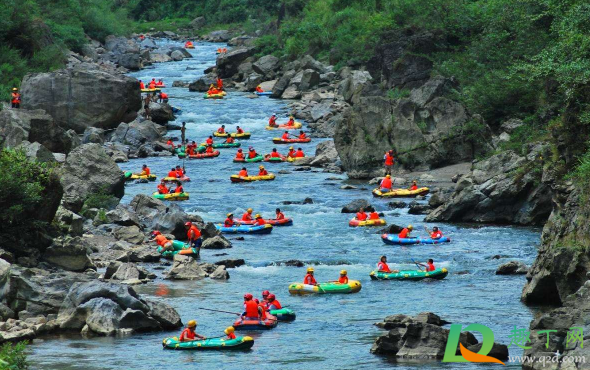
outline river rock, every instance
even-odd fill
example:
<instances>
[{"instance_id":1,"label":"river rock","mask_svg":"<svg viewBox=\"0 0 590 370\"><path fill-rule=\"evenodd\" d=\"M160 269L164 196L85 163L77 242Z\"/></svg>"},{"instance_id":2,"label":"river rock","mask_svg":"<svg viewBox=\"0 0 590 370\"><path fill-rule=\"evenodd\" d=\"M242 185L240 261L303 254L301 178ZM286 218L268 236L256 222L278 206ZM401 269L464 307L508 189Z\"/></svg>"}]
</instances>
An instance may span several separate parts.
<instances>
[{"instance_id":1,"label":"river rock","mask_svg":"<svg viewBox=\"0 0 590 370\"><path fill-rule=\"evenodd\" d=\"M89 143L103 144L105 141L105 130L99 128L93 127L87 127L83 134L82 143L86 144Z\"/></svg>"},{"instance_id":2,"label":"river rock","mask_svg":"<svg viewBox=\"0 0 590 370\"><path fill-rule=\"evenodd\" d=\"M170 105L166 103L158 103L152 102L149 107L151 120L156 123L161 125L165 125L166 123L175 119L175 116Z\"/></svg>"},{"instance_id":3,"label":"river rock","mask_svg":"<svg viewBox=\"0 0 590 370\"><path fill-rule=\"evenodd\" d=\"M498 267L496 271L496 275L520 275L527 274L528 270L527 266L523 263L519 261L510 261L503 264Z\"/></svg>"},{"instance_id":4,"label":"river rock","mask_svg":"<svg viewBox=\"0 0 590 370\"><path fill-rule=\"evenodd\" d=\"M245 86L248 91L251 91L255 89L264 80L262 75L255 73L250 73L246 78L245 82Z\"/></svg>"},{"instance_id":5,"label":"river rock","mask_svg":"<svg viewBox=\"0 0 590 370\"><path fill-rule=\"evenodd\" d=\"M226 266L222 265L220 265L208 276L212 279L219 280L228 280L230 277L229 273L226 269Z\"/></svg>"},{"instance_id":6,"label":"river rock","mask_svg":"<svg viewBox=\"0 0 590 370\"><path fill-rule=\"evenodd\" d=\"M153 122L148 120L141 122L136 120L128 124L123 123L118 126L111 139L114 143L115 142L130 146L137 149L142 145L148 143L161 142L165 141L160 130L160 126Z\"/></svg>"},{"instance_id":7,"label":"river rock","mask_svg":"<svg viewBox=\"0 0 590 370\"><path fill-rule=\"evenodd\" d=\"M96 144L83 144L72 151L67 158L62 170L61 181L64 190L63 203L64 207L74 212L79 212L87 198L91 195L101 193L113 196L120 199L124 193L124 178L123 173L118 166L108 155L100 145Z\"/></svg>"},{"instance_id":8,"label":"river rock","mask_svg":"<svg viewBox=\"0 0 590 370\"><path fill-rule=\"evenodd\" d=\"M272 55L267 55L262 57L252 64L252 69L257 73L268 78L274 77L274 73L279 66L279 59Z\"/></svg>"},{"instance_id":9,"label":"river rock","mask_svg":"<svg viewBox=\"0 0 590 370\"><path fill-rule=\"evenodd\" d=\"M281 98L284 92L287 88L288 87L291 80L296 74L297 73L293 70L288 70L287 72L283 73L283 74L278 80L274 86L272 90L272 95L270 95L274 98Z\"/></svg>"},{"instance_id":10,"label":"river rock","mask_svg":"<svg viewBox=\"0 0 590 370\"><path fill-rule=\"evenodd\" d=\"M198 30L204 27L206 23L206 19L202 16L195 18L189 23L189 24L192 29L197 30Z\"/></svg>"},{"instance_id":11,"label":"river rock","mask_svg":"<svg viewBox=\"0 0 590 370\"><path fill-rule=\"evenodd\" d=\"M211 73L209 74L203 75L193 82L189 84L189 91L206 92L209 88L211 84L216 85L217 81L216 79L216 75Z\"/></svg>"},{"instance_id":12,"label":"river rock","mask_svg":"<svg viewBox=\"0 0 590 370\"><path fill-rule=\"evenodd\" d=\"M184 58L184 56L182 52L178 50L174 50L170 55L173 61L182 61Z\"/></svg>"},{"instance_id":13,"label":"river rock","mask_svg":"<svg viewBox=\"0 0 590 370\"><path fill-rule=\"evenodd\" d=\"M151 246L142 245L140 246L134 246L126 250L120 255L115 259L122 262L157 262L161 259L161 254L157 252L157 249Z\"/></svg>"},{"instance_id":14,"label":"river rock","mask_svg":"<svg viewBox=\"0 0 590 370\"><path fill-rule=\"evenodd\" d=\"M339 159L337 151L333 140L329 140L321 142L317 145L314 159L310 162L310 166L317 167L321 167L332 163L336 163Z\"/></svg>"},{"instance_id":15,"label":"river rock","mask_svg":"<svg viewBox=\"0 0 590 370\"><path fill-rule=\"evenodd\" d=\"M118 56L116 61L119 65L132 71L138 71L143 68L143 64L142 59L139 53L126 53Z\"/></svg>"},{"instance_id":16,"label":"river rock","mask_svg":"<svg viewBox=\"0 0 590 370\"><path fill-rule=\"evenodd\" d=\"M144 219L150 220L160 213L163 213L167 212L167 207L161 200L155 199L150 196L143 194L139 194L134 197L130 203L130 207L133 212L138 216Z\"/></svg>"},{"instance_id":17,"label":"river rock","mask_svg":"<svg viewBox=\"0 0 590 370\"><path fill-rule=\"evenodd\" d=\"M374 209L370 203L367 200L363 199L355 199L346 205L342 208L341 213L355 213L359 212L360 208L362 208L366 211L371 213Z\"/></svg>"},{"instance_id":18,"label":"river rock","mask_svg":"<svg viewBox=\"0 0 590 370\"><path fill-rule=\"evenodd\" d=\"M166 279L177 280L199 280L204 278L208 276L208 274L196 261L196 260L189 256L188 256L178 254L174 256L173 265L171 269L167 274Z\"/></svg>"},{"instance_id":19,"label":"river rock","mask_svg":"<svg viewBox=\"0 0 590 370\"><path fill-rule=\"evenodd\" d=\"M225 259L227 260L223 260L215 262L215 265L223 265L227 267L225 268L236 268L245 265L245 260L243 259Z\"/></svg>"},{"instance_id":20,"label":"river rock","mask_svg":"<svg viewBox=\"0 0 590 370\"><path fill-rule=\"evenodd\" d=\"M244 47L231 50L226 53L221 54L216 61L216 66L218 75L222 78L227 78L231 77L238 72L238 66L246 59L254 54L255 48L251 47Z\"/></svg>"},{"instance_id":21,"label":"river rock","mask_svg":"<svg viewBox=\"0 0 590 370\"><path fill-rule=\"evenodd\" d=\"M377 232L379 234L398 234L402 231L404 227L395 224L391 224L382 229Z\"/></svg>"},{"instance_id":22,"label":"river rock","mask_svg":"<svg viewBox=\"0 0 590 370\"><path fill-rule=\"evenodd\" d=\"M39 143L31 143L27 141L23 141L19 146L14 149L23 151L28 160L43 163L53 163L57 162L52 152L49 151L46 147Z\"/></svg>"},{"instance_id":23,"label":"river rock","mask_svg":"<svg viewBox=\"0 0 590 370\"><path fill-rule=\"evenodd\" d=\"M138 54L140 50L138 43L132 39L129 39L125 37L119 37L112 35L110 35L105 38L105 42L104 46L106 50L110 51L116 54L134 53Z\"/></svg>"},{"instance_id":24,"label":"river rock","mask_svg":"<svg viewBox=\"0 0 590 370\"><path fill-rule=\"evenodd\" d=\"M166 208L164 212L157 214L153 219L151 226L152 230L157 230L165 234L172 234L176 239L186 240L186 232L184 224L189 221L188 216L178 205L171 205Z\"/></svg>"},{"instance_id":25,"label":"river rock","mask_svg":"<svg viewBox=\"0 0 590 370\"><path fill-rule=\"evenodd\" d=\"M355 70L350 73L350 75L341 82L338 87L338 91L341 96L348 102L352 102L354 96L359 94L366 85L372 81L372 78L369 72L365 71L361 71Z\"/></svg>"},{"instance_id":26,"label":"river rock","mask_svg":"<svg viewBox=\"0 0 590 370\"><path fill-rule=\"evenodd\" d=\"M137 279L142 280L147 279L151 279L155 278L155 275L149 272L142 267L137 266L135 263L124 263L116 261L112 261L107 267L106 271L104 275L104 279L123 280L123 281L128 280Z\"/></svg>"},{"instance_id":27,"label":"river rock","mask_svg":"<svg viewBox=\"0 0 590 370\"><path fill-rule=\"evenodd\" d=\"M145 237L141 231L138 226L124 226L116 229L113 234L116 239L125 241L134 244L140 244L144 241Z\"/></svg>"},{"instance_id":28,"label":"river rock","mask_svg":"<svg viewBox=\"0 0 590 370\"><path fill-rule=\"evenodd\" d=\"M409 205L409 209L408 212L409 214L418 215L428 214L430 210L430 206L428 204L420 203L416 201L412 201Z\"/></svg>"},{"instance_id":29,"label":"river rock","mask_svg":"<svg viewBox=\"0 0 590 370\"><path fill-rule=\"evenodd\" d=\"M404 208L408 207L408 204L406 202L402 201L393 201L388 203L389 208L395 209Z\"/></svg>"},{"instance_id":30,"label":"river rock","mask_svg":"<svg viewBox=\"0 0 590 370\"><path fill-rule=\"evenodd\" d=\"M150 54L150 62L155 63L163 63L172 61L172 58L165 52L167 51L161 52L152 51Z\"/></svg>"},{"instance_id":31,"label":"river rock","mask_svg":"<svg viewBox=\"0 0 590 370\"><path fill-rule=\"evenodd\" d=\"M145 303L146 303L150 310L150 315L154 318L159 322L162 329L167 330L174 329L178 328L182 326L182 322L179 314L167 304L163 302L150 299L144 299Z\"/></svg>"},{"instance_id":32,"label":"river rock","mask_svg":"<svg viewBox=\"0 0 590 370\"><path fill-rule=\"evenodd\" d=\"M308 70L304 70L302 75L300 84L299 85L299 91L303 92L312 90L314 88L318 85L320 81L320 77L319 73L314 70L310 69L306 69Z\"/></svg>"},{"instance_id":33,"label":"river rock","mask_svg":"<svg viewBox=\"0 0 590 370\"><path fill-rule=\"evenodd\" d=\"M57 125L66 130L71 128L81 135L87 127L97 127L105 129L111 129L117 127L120 122L130 122L137 116L137 112L141 107L141 99L138 81L126 76L112 74L83 64L67 69L63 69L46 73L29 74L24 77L21 85L22 101L22 109L43 109L52 117Z\"/></svg>"},{"instance_id":34,"label":"river rock","mask_svg":"<svg viewBox=\"0 0 590 370\"><path fill-rule=\"evenodd\" d=\"M123 226L139 226L140 222L136 214L129 209L126 205L119 204L115 209L110 211L105 214L107 222Z\"/></svg>"},{"instance_id":35,"label":"river rock","mask_svg":"<svg viewBox=\"0 0 590 370\"><path fill-rule=\"evenodd\" d=\"M225 237L221 236L214 236L203 241L202 248L205 249L220 249L231 248L232 246L231 242L226 239Z\"/></svg>"},{"instance_id":36,"label":"river rock","mask_svg":"<svg viewBox=\"0 0 590 370\"><path fill-rule=\"evenodd\" d=\"M213 31L203 36L204 39L211 42L220 42L220 43L229 41L231 38L230 32L227 30L216 30L218 31Z\"/></svg>"},{"instance_id":37,"label":"river rock","mask_svg":"<svg viewBox=\"0 0 590 370\"><path fill-rule=\"evenodd\" d=\"M76 237L72 238L67 236L54 239L50 247L46 249L42 259L65 270L82 272L90 268L95 270L96 268L88 256L88 246L81 237Z\"/></svg>"}]
</instances>

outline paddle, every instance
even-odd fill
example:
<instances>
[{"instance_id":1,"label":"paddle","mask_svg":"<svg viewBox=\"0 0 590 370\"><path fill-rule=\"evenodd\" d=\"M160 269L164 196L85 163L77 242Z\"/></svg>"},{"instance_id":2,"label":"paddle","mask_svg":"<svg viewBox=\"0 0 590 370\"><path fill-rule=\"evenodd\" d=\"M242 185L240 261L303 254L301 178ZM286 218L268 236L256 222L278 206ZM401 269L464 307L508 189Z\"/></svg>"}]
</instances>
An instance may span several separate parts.
<instances>
[{"instance_id":1,"label":"paddle","mask_svg":"<svg viewBox=\"0 0 590 370\"><path fill-rule=\"evenodd\" d=\"M415 261L414 259L411 259L414 264L416 264L420 271L423 271L421 266L416 262Z\"/></svg>"},{"instance_id":2,"label":"paddle","mask_svg":"<svg viewBox=\"0 0 590 370\"><path fill-rule=\"evenodd\" d=\"M241 316L241 313L230 312L228 311L218 310L205 308L199 307L194 307L197 309L205 310L210 311L224 313L231 314L239 316Z\"/></svg>"}]
</instances>

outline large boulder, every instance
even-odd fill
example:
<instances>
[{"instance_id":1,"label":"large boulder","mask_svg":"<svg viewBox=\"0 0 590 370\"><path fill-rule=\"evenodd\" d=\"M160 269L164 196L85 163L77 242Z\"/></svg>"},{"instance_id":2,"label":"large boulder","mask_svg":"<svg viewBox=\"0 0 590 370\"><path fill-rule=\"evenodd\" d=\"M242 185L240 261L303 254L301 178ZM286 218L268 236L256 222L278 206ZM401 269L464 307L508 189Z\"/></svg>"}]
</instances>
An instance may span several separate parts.
<instances>
[{"instance_id":1,"label":"large boulder","mask_svg":"<svg viewBox=\"0 0 590 370\"><path fill-rule=\"evenodd\" d=\"M107 267L106 271L104 275L104 279L120 280L124 281L141 280L148 279L156 276L142 267L138 266L134 263L126 262L124 263L116 261L112 261Z\"/></svg>"},{"instance_id":2,"label":"large boulder","mask_svg":"<svg viewBox=\"0 0 590 370\"><path fill-rule=\"evenodd\" d=\"M90 268L95 269L95 267L88 255L88 246L81 237L76 237L72 238L67 236L64 238L56 238L50 247L46 249L42 259L65 270L72 271L76 271L80 272Z\"/></svg>"},{"instance_id":3,"label":"large boulder","mask_svg":"<svg viewBox=\"0 0 590 370\"><path fill-rule=\"evenodd\" d=\"M123 123L118 126L111 139L112 141L138 148L142 145L147 143L162 142L164 139L161 133L159 125L151 121L144 121L140 122L136 120L128 124Z\"/></svg>"},{"instance_id":4,"label":"large boulder","mask_svg":"<svg viewBox=\"0 0 590 370\"><path fill-rule=\"evenodd\" d=\"M234 49L226 53L222 54L217 58L216 62L216 66L218 75L222 78L227 78L231 77L238 72L238 68L241 63L246 59L254 54L256 48L250 47L246 47L244 48L240 48Z\"/></svg>"},{"instance_id":5,"label":"large boulder","mask_svg":"<svg viewBox=\"0 0 590 370\"><path fill-rule=\"evenodd\" d=\"M150 116L152 121L158 124L164 125L170 121L173 121L175 118L175 116L170 105L166 103L158 103L152 102L149 107L150 111Z\"/></svg>"},{"instance_id":6,"label":"large boulder","mask_svg":"<svg viewBox=\"0 0 590 370\"><path fill-rule=\"evenodd\" d=\"M116 239L119 240L125 241L132 244L140 244L144 242L145 238L144 234L143 234L138 226L123 226L116 229L113 234Z\"/></svg>"},{"instance_id":7,"label":"large boulder","mask_svg":"<svg viewBox=\"0 0 590 370\"><path fill-rule=\"evenodd\" d=\"M62 168L61 183L63 187L64 191L63 203L64 207L76 213L80 211L84 203L89 196L97 194L111 195L120 199L124 194L124 177L123 173L116 163L112 160L101 146L97 144L83 144L72 151L68 156Z\"/></svg>"},{"instance_id":8,"label":"large boulder","mask_svg":"<svg viewBox=\"0 0 590 370\"><path fill-rule=\"evenodd\" d=\"M48 150L45 146L37 142L33 143L27 141L23 141L17 148L18 150L22 150L30 161L34 161L42 163L55 163L56 159L52 152Z\"/></svg>"},{"instance_id":9,"label":"large boulder","mask_svg":"<svg viewBox=\"0 0 590 370\"><path fill-rule=\"evenodd\" d=\"M205 26L206 22L206 20L203 16L199 16L201 17L194 18L189 24L192 29L198 30Z\"/></svg>"},{"instance_id":10,"label":"large boulder","mask_svg":"<svg viewBox=\"0 0 590 370\"><path fill-rule=\"evenodd\" d=\"M209 276L206 270L195 261L192 257L178 254L174 256L174 260L173 265L166 277L167 279L176 280L199 280Z\"/></svg>"},{"instance_id":11,"label":"large boulder","mask_svg":"<svg viewBox=\"0 0 590 370\"><path fill-rule=\"evenodd\" d=\"M302 75L300 84L299 85L299 91L303 92L312 90L314 88L320 83L320 76L318 72L312 69L306 69L308 70L304 70Z\"/></svg>"},{"instance_id":12,"label":"large boulder","mask_svg":"<svg viewBox=\"0 0 590 370\"><path fill-rule=\"evenodd\" d=\"M182 52L178 50L175 50L171 52L170 57L171 57L173 61L180 61L184 59L184 56Z\"/></svg>"},{"instance_id":13,"label":"large boulder","mask_svg":"<svg viewBox=\"0 0 590 370\"><path fill-rule=\"evenodd\" d=\"M139 53L126 53L118 56L117 61L118 64L123 67L133 71L138 71L143 68L143 64L142 59Z\"/></svg>"},{"instance_id":14,"label":"large boulder","mask_svg":"<svg viewBox=\"0 0 590 370\"><path fill-rule=\"evenodd\" d=\"M124 37L119 37L112 35L106 37L104 45L105 49L116 54L122 54L133 53L138 54L140 50L139 44L135 40Z\"/></svg>"},{"instance_id":15,"label":"large boulder","mask_svg":"<svg viewBox=\"0 0 590 370\"><path fill-rule=\"evenodd\" d=\"M216 85L216 75L212 74L207 74L200 77L189 85L189 91L206 92L209 88L211 84Z\"/></svg>"},{"instance_id":16,"label":"large boulder","mask_svg":"<svg viewBox=\"0 0 590 370\"><path fill-rule=\"evenodd\" d=\"M339 84L338 89L339 94L342 95L347 102L351 102L354 96L360 94L365 85L371 82L372 78L369 72L365 71L360 71L356 70L351 72L349 76L348 76Z\"/></svg>"},{"instance_id":17,"label":"large boulder","mask_svg":"<svg viewBox=\"0 0 590 370\"><path fill-rule=\"evenodd\" d=\"M188 216L178 205L171 205L162 212L158 213L153 219L151 226L153 230L157 230L165 234L170 234L179 239L186 239L186 232L184 224L188 221Z\"/></svg>"},{"instance_id":18,"label":"large boulder","mask_svg":"<svg viewBox=\"0 0 590 370\"><path fill-rule=\"evenodd\" d=\"M222 236L215 236L207 239L203 242L202 247L204 249L220 249L231 248L232 244L227 239Z\"/></svg>"},{"instance_id":19,"label":"large boulder","mask_svg":"<svg viewBox=\"0 0 590 370\"><path fill-rule=\"evenodd\" d=\"M167 212L167 206L161 200L155 199L153 197L143 194L139 194L134 197L130 203L130 207L135 214L144 219L151 220L158 214Z\"/></svg>"},{"instance_id":20,"label":"large boulder","mask_svg":"<svg viewBox=\"0 0 590 370\"><path fill-rule=\"evenodd\" d=\"M274 98L280 98L288 87L292 78L297 74L294 70L288 70L287 72L283 73L283 74L278 80L273 87L271 96Z\"/></svg>"},{"instance_id":21,"label":"large boulder","mask_svg":"<svg viewBox=\"0 0 590 370\"><path fill-rule=\"evenodd\" d=\"M328 164L336 163L338 160L338 154L333 140L327 140L317 145L314 159L310 162L310 166L321 167Z\"/></svg>"},{"instance_id":22,"label":"large boulder","mask_svg":"<svg viewBox=\"0 0 590 370\"><path fill-rule=\"evenodd\" d=\"M81 135L87 127L97 127L105 129L111 129L118 126L120 122L130 122L137 116L137 112L141 107L141 99L138 81L133 78L117 74L113 74L82 64L69 68L46 73L29 74L24 77L21 87L23 109L43 109L52 117L57 125L64 129L72 129Z\"/></svg>"},{"instance_id":23,"label":"large boulder","mask_svg":"<svg viewBox=\"0 0 590 370\"><path fill-rule=\"evenodd\" d=\"M254 90L257 86L261 84L264 80L262 75L256 73L252 73L246 77L245 84L246 89L250 91Z\"/></svg>"},{"instance_id":24,"label":"large boulder","mask_svg":"<svg viewBox=\"0 0 590 370\"><path fill-rule=\"evenodd\" d=\"M262 57L252 64L252 69L257 73L263 76L273 78L275 72L279 65L279 59L272 55L267 55Z\"/></svg>"},{"instance_id":25,"label":"large boulder","mask_svg":"<svg viewBox=\"0 0 590 370\"><path fill-rule=\"evenodd\" d=\"M213 31L208 34L203 36L204 39L211 42L226 42L230 40L231 38L230 32L227 30L216 30L218 31Z\"/></svg>"},{"instance_id":26,"label":"large boulder","mask_svg":"<svg viewBox=\"0 0 590 370\"><path fill-rule=\"evenodd\" d=\"M498 267L496 271L496 275L521 275L526 274L528 270L526 265L522 262L518 261L510 261L503 264Z\"/></svg>"},{"instance_id":27,"label":"large boulder","mask_svg":"<svg viewBox=\"0 0 590 370\"><path fill-rule=\"evenodd\" d=\"M367 211L371 211L371 213L374 209L370 203L367 200L363 199L357 199L352 201L346 205L342 208L341 213L357 213L362 207L367 213Z\"/></svg>"}]
</instances>

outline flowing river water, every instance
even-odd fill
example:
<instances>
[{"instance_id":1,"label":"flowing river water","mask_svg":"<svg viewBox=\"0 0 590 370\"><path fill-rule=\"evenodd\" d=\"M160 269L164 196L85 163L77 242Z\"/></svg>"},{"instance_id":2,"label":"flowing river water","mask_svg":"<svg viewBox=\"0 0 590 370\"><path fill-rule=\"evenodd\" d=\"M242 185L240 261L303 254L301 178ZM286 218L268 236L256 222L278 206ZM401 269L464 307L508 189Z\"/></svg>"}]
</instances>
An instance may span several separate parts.
<instances>
[{"instance_id":1,"label":"flowing river water","mask_svg":"<svg viewBox=\"0 0 590 370\"><path fill-rule=\"evenodd\" d=\"M376 229L348 227L351 215L340 212L343 205L356 198L366 198L380 211L385 213L387 222L402 225L413 223L419 234L423 234L423 216L408 215L407 209L390 210L386 200L372 198L369 185L362 184L353 190L339 189L346 176L320 172L293 172L294 167L288 163L266 165L270 172L289 170L289 174L278 174L276 181L247 184L231 184L228 177L238 172L242 165L231 162L236 149L221 149L221 155L214 159L185 161L191 181L183 185L191 200L177 203L187 211L199 214L207 221L221 221L228 211L240 216L248 206L270 218L277 206L294 219L294 226L277 228L269 235L246 235L241 242L230 236L234 248L223 250L202 250L201 261L212 262L228 258L244 258L247 265L229 270L230 280L173 281L163 280L161 268L155 270L159 276L154 282L135 288L139 293L166 301L179 312L184 322L196 318L199 323L197 332L211 337L223 335L223 330L233 322L235 316L196 309L200 307L241 312L244 293L250 292L258 297L265 288L276 294L280 302L296 311L298 319L291 323L281 323L271 331L248 333L256 340L253 349L247 352L164 351L161 346L162 338L179 334L180 330L173 332L140 334L127 337L84 339L78 336L59 336L36 341L29 347L32 369L121 369L164 369L181 368L222 369L252 366L258 369L299 369L309 366L319 369L360 369L386 366L400 369L423 368L485 368L489 365L430 362L399 362L369 353L374 338L385 332L372 325L388 315L401 313L413 315L425 311L431 311L454 323L482 323L494 330L496 341L507 344L512 327L528 328L533 312L519 301L525 276L495 276L495 270L501 263L514 259L530 264L535 260L539 229L515 227L440 224L442 231L453 239L452 243L439 246L396 247L383 244ZM201 142L222 123L233 130L237 124L252 132L252 139L242 142L243 147L254 146L258 152L269 153L274 146L270 139L278 134L263 129L273 111L285 120L287 109L285 102L265 97L251 100L246 93L232 92L224 100L204 100L201 93L190 92L185 88L167 88L173 106L183 109L175 123L187 122L187 138ZM341 269L346 269L350 278L361 280L362 290L355 295L290 296L287 289L289 282L302 281L306 269L274 264L291 258L314 264L318 281L336 280ZM215 62L217 44L198 43L192 53L194 57L180 62L162 63L130 75L139 79L162 78L169 87L174 80L193 81ZM370 281L369 274L383 254L388 256L390 268L413 269L412 259L420 262L432 257L437 266L449 269L450 275L442 281L401 282L397 281ZM146 162L159 177L181 162L176 156L134 160L121 164L121 169L136 171ZM127 184L124 202L128 203L136 194L152 194L157 184ZM302 146L307 154L313 155L318 139ZM315 203L283 205L282 201L300 201L309 196ZM167 296L156 295L163 285L169 290ZM509 349L512 356L522 351L514 345ZM250 172L257 172L258 164L248 164ZM170 131L171 136L180 136L180 131Z\"/></svg>"}]
</instances>

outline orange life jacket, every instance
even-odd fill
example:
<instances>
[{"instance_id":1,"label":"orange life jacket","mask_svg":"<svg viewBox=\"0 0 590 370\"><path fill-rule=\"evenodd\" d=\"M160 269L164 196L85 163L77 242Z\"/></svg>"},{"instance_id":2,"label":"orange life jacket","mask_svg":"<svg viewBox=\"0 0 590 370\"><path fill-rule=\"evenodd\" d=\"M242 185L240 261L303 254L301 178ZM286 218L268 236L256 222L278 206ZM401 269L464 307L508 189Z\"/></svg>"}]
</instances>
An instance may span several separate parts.
<instances>
[{"instance_id":1,"label":"orange life jacket","mask_svg":"<svg viewBox=\"0 0 590 370\"><path fill-rule=\"evenodd\" d=\"M298 150L295 155L296 158L300 158L305 157L304 152L302 150Z\"/></svg>"},{"instance_id":2,"label":"orange life jacket","mask_svg":"<svg viewBox=\"0 0 590 370\"><path fill-rule=\"evenodd\" d=\"M196 240L200 238L201 238L201 233L199 229L194 225L192 225L187 232L187 237L189 241Z\"/></svg>"},{"instance_id":3,"label":"orange life jacket","mask_svg":"<svg viewBox=\"0 0 590 370\"><path fill-rule=\"evenodd\" d=\"M356 215L356 219L360 221L365 221L367 218L367 214L363 212L358 212Z\"/></svg>"},{"instance_id":4,"label":"orange life jacket","mask_svg":"<svg viewBox=\"0 0 590 370\"><path fill-rule=\"evenodd\" d=\"M338 281L339 283L343 284L347 284L348 282L348 277L346 276L341 277L343 276L341 276Z\"/></svg>"},{"instance_id":5,"label":"orange life jacket","mask_svg":"<svg viewBox=\"0 0 590 370\"><path fill-rule=\"evenodd\" d=\"M394 157L392 156L388 153L386 153L385 158L385 165L392 166L394 163Z\"/></svg>"},{"instance_id":6,"label":"orange life jacket","mask_svg":"<svg viewBox=\"0 0 590 370\"><path fill-rule=\"evenodd\" d=\"M242 170L237 174L241 177L248 177L248 174L246 170Z\"/></svg>"},{"instance_id":7,"label":"orange life jacket","mask_svg":"<svg viewBox=\"0 0 590 370\"><path fill-rule=\"evenodd\" d=\"M257 318L259 317L259 313L258 309L259 305L254 301L253 300L249 300L244 303L245 309L245 315L246 317Z\"/></svg>"}]
</instances>

